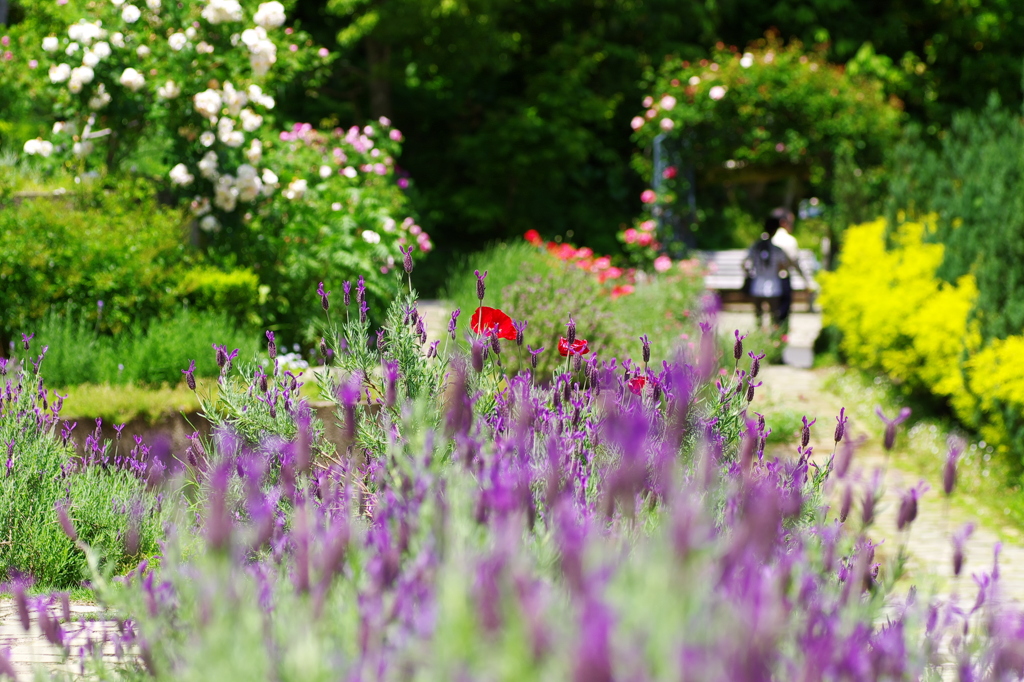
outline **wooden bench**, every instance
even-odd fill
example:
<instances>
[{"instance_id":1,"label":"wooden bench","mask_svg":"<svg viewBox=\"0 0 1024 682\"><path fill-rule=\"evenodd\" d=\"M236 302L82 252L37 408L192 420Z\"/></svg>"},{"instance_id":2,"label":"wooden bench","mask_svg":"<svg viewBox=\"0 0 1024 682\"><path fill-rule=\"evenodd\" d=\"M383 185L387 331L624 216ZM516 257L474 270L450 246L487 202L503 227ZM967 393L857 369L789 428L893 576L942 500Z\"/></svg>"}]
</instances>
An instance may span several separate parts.
<instances>
[{"instance_id":1,"label":"wooden bench","mask_svg":"<svg viewBox=\"0 0 1024 682\"><path fill-rule=\"evenodd\" d=\"M706 289L717 292L724 303L750 302L751 298L743 291L745 276L743 264L748 252L746 248L717 251L704 251L696 253L707 270L704 280ZM813 296L807 282L799 273L793 273L792 278L794 303L801 302L810 304ZM821 268L812 250L802 249L799 252L799 264L801 271L811 277Z\"/></svg>"}]
</instances>

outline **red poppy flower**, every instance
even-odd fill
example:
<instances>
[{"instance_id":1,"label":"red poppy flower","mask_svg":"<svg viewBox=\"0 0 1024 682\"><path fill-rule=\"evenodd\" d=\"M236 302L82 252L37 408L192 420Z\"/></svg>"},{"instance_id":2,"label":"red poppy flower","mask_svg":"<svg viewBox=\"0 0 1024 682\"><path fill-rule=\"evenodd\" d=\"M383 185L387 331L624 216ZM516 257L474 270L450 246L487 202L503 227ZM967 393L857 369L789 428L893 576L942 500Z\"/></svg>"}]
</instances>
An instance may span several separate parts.
<instances>
[{"instance_id":1,"label":"red poppy flower","mask_svg":"<svg viewBox=\"0 0 1024 682\"><path fill-rule=\"evenodd\" d=\"M572 343L571 354L573 355L585 355L590 352L587 341L584 339L577 339ZM560 337L558 345L558 350L561 356L565 357L570 355L570 350L568 340L564 337Z\"/></svg>"},{"instance_id":2,"label":"red poppy flower","mask_svg":"<svg viewBox=\"0 0 1024 682\"><path fill-rule=\"evenodd\" d=\"M543 241L538 231L534 229L529 229L524 235L524 239L529 243L536 246L542 245Z\"/></svg>"},{"instance_id":3,"label":"red poppy flower","mask_svg":"<svg viewBox=\"0 0 1024 682\"><path fill-rule=\"evenodd\" d=\"M636 395L640 395L646 383L646 378L642 376L636 376L628 381L628 387L631 392Z\"/></svg>"},{"instance_id":4,"label":"red poppy flower","mask_svg":"<svg viewBox=\"0 0 1024 682\"><path fill-rule=\"evenodd\" d=\"M474 332L479 334L490 333L497 327L497 334L499 338L510 340L516 340L517 334L510 317L502 311L494 308L481 306L476 309L471 318L471 327Z\"/></svg>"}]
</instances>

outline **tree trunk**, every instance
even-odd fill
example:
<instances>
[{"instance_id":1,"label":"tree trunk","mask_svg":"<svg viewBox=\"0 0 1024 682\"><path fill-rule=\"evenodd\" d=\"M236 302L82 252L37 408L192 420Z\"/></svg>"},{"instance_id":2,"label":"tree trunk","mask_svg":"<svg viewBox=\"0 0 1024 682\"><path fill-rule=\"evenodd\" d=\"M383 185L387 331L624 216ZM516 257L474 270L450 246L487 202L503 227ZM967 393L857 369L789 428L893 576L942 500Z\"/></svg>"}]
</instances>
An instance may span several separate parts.
<instances>
[{"instance_id":1,"label":"tree trunk","mask_svg":"<svg viewBox=\"0 0 1024 682\"><path fill-rule=\"evenodd\" d=\"M373 38L367 38L366 43L369 75L370 107L371 116L376 119L384 116L390 118L392 114L391 99L390 66L391 46L382 44Z\"/></svg>"},{"instance_id":2,"label":"tree trunk","mask_svg":"<svg viewBox=\"0 0 1024 682\"><path fill-rule=\"evenodd\" d=\"M8 16L9 5L8 0L0 0L0 25L6 25Z\"/></svg>"}]
</instances>

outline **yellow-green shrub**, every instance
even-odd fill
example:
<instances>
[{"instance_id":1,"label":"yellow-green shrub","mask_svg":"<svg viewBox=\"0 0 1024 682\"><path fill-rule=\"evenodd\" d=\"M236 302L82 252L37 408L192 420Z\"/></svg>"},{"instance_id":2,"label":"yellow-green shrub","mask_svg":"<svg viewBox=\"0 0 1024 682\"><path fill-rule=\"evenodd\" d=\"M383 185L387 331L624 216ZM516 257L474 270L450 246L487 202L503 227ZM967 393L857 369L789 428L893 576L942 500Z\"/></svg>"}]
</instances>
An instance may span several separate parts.
<instances>
[{"instance_id":1,"label":"yellow-green shrub","mask_svg":"<svg viewBox=\"0 0 1024 682\"><path fill-rule=\"evenodd\" d=\"M924 241L935 228L932 216L917 222L904 222L888 236L892 243L886 245L886 221L881 219L847 229L839 269L821 276L824 323L836 326L842 333L841 347L851 365L865 369L882 371L910 389L927 391L946 400L964 423L979 430L984 438L1007 449L1024 430L1024 379L1024 335L984 343L972 311L978 299L978 288L971 273L951 284L935 276L944 256L944 245Z\"/></svg>"}]
</instances>

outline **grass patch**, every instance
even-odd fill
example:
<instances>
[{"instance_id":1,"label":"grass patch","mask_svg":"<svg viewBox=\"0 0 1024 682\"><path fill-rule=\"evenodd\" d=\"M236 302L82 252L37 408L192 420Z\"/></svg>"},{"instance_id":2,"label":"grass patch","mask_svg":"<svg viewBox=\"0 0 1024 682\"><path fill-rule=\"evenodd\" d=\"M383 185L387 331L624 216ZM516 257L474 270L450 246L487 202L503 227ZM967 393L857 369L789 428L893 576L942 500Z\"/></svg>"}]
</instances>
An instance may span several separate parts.
<instances>
[{"instance_id":1,"label":"grass patch","mask_svg":"<svg viewBox=\"0 0 1024 682\"><path fill-rule=\"evenodd\" d=\"M199 408L199 401L195 393L182 383L175 386L163 385L159 387L149 387L136 385L84 384L67 388L58 392L67 395L61 415L65 419L93 419L99 417L106 422L124 423L141 418L153 424L163 417L172 414L196 412ZM202 380L197 387L201 390L211 390L217 383L213 380Z\"/></svg>"}]
</instances>

